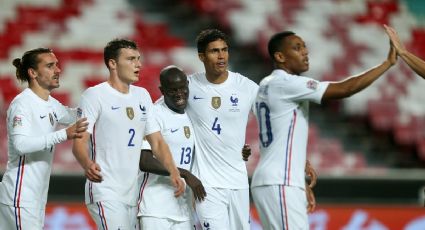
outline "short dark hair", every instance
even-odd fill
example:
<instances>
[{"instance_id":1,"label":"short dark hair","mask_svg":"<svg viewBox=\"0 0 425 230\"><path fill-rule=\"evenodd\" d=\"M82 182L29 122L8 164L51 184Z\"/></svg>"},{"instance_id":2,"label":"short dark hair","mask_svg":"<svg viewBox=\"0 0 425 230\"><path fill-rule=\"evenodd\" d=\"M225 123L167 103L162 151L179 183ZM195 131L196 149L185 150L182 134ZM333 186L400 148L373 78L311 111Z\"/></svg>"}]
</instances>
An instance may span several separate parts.
<instances>
[{"instance_id":1,"label":"short dark hair","mask_svg":"<svg viewBox=\"0 0 425 230\"><path fill-rule=\"evenodd\" d=\"M170 83L170 78L175 77L175 78L180 77L186 79L187 79L187 77L185 73L181 69L176 66L172 65L171 65L162 69L160 73L160 83L162 87L168 87Z\"/></svg>"},{"instance_id":2,"label":"short dark hair","mask_svg":"<svg viewBox=\"0 0 425 230\"><path fill-rule=\"evenodd\" d=\"M274 62L274 53L280 51L282 48L282 41L288 37L294 35L295 35L295 33L291 31L284 31L275 34L271 37L268 43L268 52L270 57Z\"/></svg>"},{"instance_id":3,"label":"short dark hair","mask_svg":"<svg viewBox=\"0 0 425 230\"><path fill-rule=\"evenodd\" d=\"M225 41L227 45L229 45L228 36L224 33L221 31L217 29L207 29L202 31L201 31L197 37L196 40L197 45L198 53L204 53L209 43L219 40L221 40Z\"/></svg>"},{"instance_id":4,"label":"short dark hair","mask_svg":"<svg viewBox=\"0 0 425 230\"><path fill-rule=\"evenodd\" d=\"M46 48L37 48L25 52L22 58L15 58L12 63L16 68L16 75L17 79L21 82L25 82L25 81L29 83L30 79L28 72L28 69L32 68L37 70L37 66L39 62L39 58L37 57L41 54L48 53L53 53L52 49Z\"/></svg>"},{"instance_id":5,"label":"short dark hair","mask_svg":"<svg viewBox=\"0 0 425 230\"><path fill-rule=\"evenodd\" d=\"M137 44L134 41L126 39L115 39L107 43L104 49L104 60L105 64L109 69L108 62L110 59L117 60L119 55L120 49L127 48L137 50L138 48Z\"/></svg>"}]
</instances>

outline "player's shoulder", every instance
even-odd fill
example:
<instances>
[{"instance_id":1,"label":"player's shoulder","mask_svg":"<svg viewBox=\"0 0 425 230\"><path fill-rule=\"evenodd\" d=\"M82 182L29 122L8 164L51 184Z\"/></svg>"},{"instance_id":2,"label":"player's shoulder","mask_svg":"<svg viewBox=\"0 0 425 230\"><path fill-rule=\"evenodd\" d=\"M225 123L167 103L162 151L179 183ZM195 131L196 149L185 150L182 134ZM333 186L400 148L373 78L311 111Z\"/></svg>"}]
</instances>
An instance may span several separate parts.
<instances>
[{"instance_id":1,"label":"player's shoulder","mask_svg":"<svg viewBox=\"0 0 425 230\"><path fill-rule=\"evenodd\" d=\"M161 97L157 99L154 103L154 107L158 108L163 107L165 103L164 101L164 97L162 95Z\"/></svg>"},{"instance_id":2,"label":"player's shoulder","mask_svg":"<svg viewBox=\"0 0 425 230\"><path fill-rule=\"evenodd\" d=\"M228 71L229 75L233 80L234 84L237 85L241 86L243 88L249 88L256 89L258 88L258 84L254 82L254 81L247 77L237 72Z\"/></svg>"},{"instance_id":3,"label":"player's shoulder","mask_svg":"<svg viewBox=\"0 0 425 230\"><path fill-rule=\"evenodd\" d=\"M30 108L31 106L35 106L38 104L36 98L37 96L28 88L27 88L14 97L9 106L9 108L23 107L26 108L26 107Z\"/></svg>"},{"instance_id":4,"label":"player's shoulder","mask_svg":"<svg viewBox=\"0 0 425 230\"><path fill-rule=\"evenodd\" d=\"M264 78L260 81L260 85L272 84L275 85L284 85L288 86L293 84L297 84L301 82L305 82L311 80L315 80L313 79L308 77L290 74L284 71L285 70L276 69L269 75Z\"/></svg>"},{"instance_id":5,"label":"player's shoulder","mask_svg":"<svg viewBox=\"0 0 425 230\"><path fill-rule=\"evenodd\" d=\"M198 82L203 78L205 78L206 74L205 72L195 72L197 73L193 73L189 75L188 76L188 81L191 82Z\"/></svg>"},{"instance_id":6,"label":"player's shoulder","mask_svg":"<svg viewBox=\"0 0 425 230\"><path fill-rule=\"evenodd\" d=\"M17 112L20 113L32 113L33 110L37 108L43 108L39 106L42 100L41 98L37 99L38 96L34 93L28 88L26 88L13 99L9 105L7 112L8 114Z\"/></svg>"},{"instance_id":7,"label":"player's shoulder","mask_svg":"<svg viewBox=\"0 0 425 230\"><path fill-rule=\"evenodd\" d=\"M21 92L13 98L13 99L10 104L10 106L12 106L16 104L17 104L30 100L30 96L27 88L26 90L25 90Z\"/></svg>"},{"instance_id":8,"label":"player's shoulder","mask_svg":"<svg viewBox=\"0 0 425 230\"><path fill-rule=\"evenodd\" d=\"M57 99L50 95L49 98L49 103L54 106L59 107L63 107L64 105Z\"/></svg>"},{"instance_id":9,"label":"player's shoulder","mask_svg":"<svg viewBox=\"0 0 425 230\"><path fill-rule=\"evenodd\" d=\"M86 97L90 97L105 91L106 86L107 82L103 82L96 85L89 87L83 91L82 96Z\"/></svg>"},{"instance_id":10,"label":"player's shoulder","mask_svg":"<svg viewBox=\"0 0 425 230\"><path fill-rule=\"evenodd\" d=\"M131 92L136 94L139 95L146 96L150 97L150 95L148 91L144 88L139 86L131 85L130 86L130 90Z\"/></svg>"}]
</instances>

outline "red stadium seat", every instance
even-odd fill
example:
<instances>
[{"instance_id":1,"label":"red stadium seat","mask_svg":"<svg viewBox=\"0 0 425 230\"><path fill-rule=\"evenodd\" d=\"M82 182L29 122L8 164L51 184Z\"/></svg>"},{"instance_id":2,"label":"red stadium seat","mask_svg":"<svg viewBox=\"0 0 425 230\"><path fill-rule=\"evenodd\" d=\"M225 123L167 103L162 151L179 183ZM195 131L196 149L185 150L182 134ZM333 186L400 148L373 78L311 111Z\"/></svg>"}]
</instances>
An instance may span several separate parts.
<instances>
[{"instance_id":1,"label":"red stadium seat","mask_svg":"<svg viewBox=\"0 0 425 230\"><path fill-rule=\"evenodd\" d=\"M150 66L146 66L142 68L141 76L139 81L135 83L135 85L140 86L146 89L147 89L150 94L153 101L157 100L161 95L159 88L158 88L160 84L159 79L159 74L162 68L163 67L151 65Z\"/></svg>"},{"instance_id":2,"label":"red stadium seat","mask_svg":"<svg viewBox=\"0 0 425 230\"><path fill-rule=\"evenodd\" d=\"M89 77L83 80L84 83L83 84L85 88L85 89L96 85L101 83L105 81L105 79L100 77Z\"/></svg>"},{"instance_id":3,"label":"red stadium seat","mask_svg":"<svg viewBox=\"0 0 425 230\"><path fill-rule=\"evenodd\" d=\"M389 131L392 129L394 122L397 118L398 114L398 109L396 105L395 100L393 99L388 98L387 100L372 100L368 102L368 108L367 106L368 116L370 121L373 127L374 128L379 131Z\"/></svg>"},{"instance_id":4,"label":"red stadium seat","mask_svg":"<svg viewBox=\"0 0 425 230\"><path fill-rule=\"evenodd\" d=\"M66 105L66 106L70 104L71 100L70 101L70 96L68 92L61 92L53 91L51 94L51 96L58 100L60 102L64 105Z\"/></svg>"}]
</instances>

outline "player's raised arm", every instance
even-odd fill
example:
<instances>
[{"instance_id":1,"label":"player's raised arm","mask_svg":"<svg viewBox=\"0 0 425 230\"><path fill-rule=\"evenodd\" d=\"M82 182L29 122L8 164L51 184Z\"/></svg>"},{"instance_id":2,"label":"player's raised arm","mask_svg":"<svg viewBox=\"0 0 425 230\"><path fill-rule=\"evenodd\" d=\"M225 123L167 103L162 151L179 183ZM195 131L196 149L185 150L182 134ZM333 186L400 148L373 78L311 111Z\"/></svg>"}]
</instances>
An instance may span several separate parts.
<instances>
[{"instance_id":1,"label":"player's raised arm","mask_svg":"<svg viewBox=\"0 0 425 230\"><path fill-rule=\"evenodd\" d=\"M386 71L392 66L396 63L397 57L394 46L390 46L389 52L387 58L383 63L368 70L360 74L349 77L344 80L338 82L334 82L330 83L322 98L322 101L326 101L332 99L339 99L349 97L359 92L370 85L382 75Z\"/></svg>"},{"instance_id":2,"label":"player's raised arm","mask_svg":"<svg viewBox=\"0 0 425 230\"><path fill-rule=\"evenodd\" d=\"M162 164L167 170L170 174L170 178L173 185L176 189L175 194L176 197L181 195L184 191L184 182L180 178L180 174L175 164L168 146L159 131L145 136L146 138L150 145L151 145L152 151L155 156Z\"/></svg>"}]
</instances>

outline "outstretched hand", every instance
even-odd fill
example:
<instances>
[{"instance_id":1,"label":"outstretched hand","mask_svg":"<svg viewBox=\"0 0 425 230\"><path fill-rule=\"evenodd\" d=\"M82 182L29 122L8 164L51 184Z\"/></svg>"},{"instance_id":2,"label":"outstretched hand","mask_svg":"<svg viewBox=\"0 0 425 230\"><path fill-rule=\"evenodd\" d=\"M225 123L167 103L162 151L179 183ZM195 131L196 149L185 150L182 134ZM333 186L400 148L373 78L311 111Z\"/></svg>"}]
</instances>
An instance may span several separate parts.
<instances>
[{"instance_id":1,"label":"outstretched hand","mask_svg":"<svg viewBox=\"0 0 425 230\"><path fill-rule=\"evenodd\" d=\"M398 34L397 33L393 28L388 26L384 24L384 26L385 30L389 37L392 45L393 45L397 52L399 54L405 50L405 49L402 43L399 38Z\"/></svg>"},{"instance_id":2,"label":"outstretched hand","mask_svg":"<svg viewBox=\"0 0 425 230\"><path fill-rule=\"evenodd\" d=\"M74 124L66 128L67 139L69 140L70 139L80 138L82 137L84 132L87 130L88 126L87 118L81 118Z\"/></svg>"},{"instance_id":3,"label":"outstretched hand","mask_svg":"<svg viewBox=\"0 0 425 230\"><path fill-rule=\"evenodd\" d=\"M251 154L251 149L249 145L247 144L246 143L243 147L242 152L242 158L244 161L248 161L248 159Z\"/></svg>"}]
</instances>

